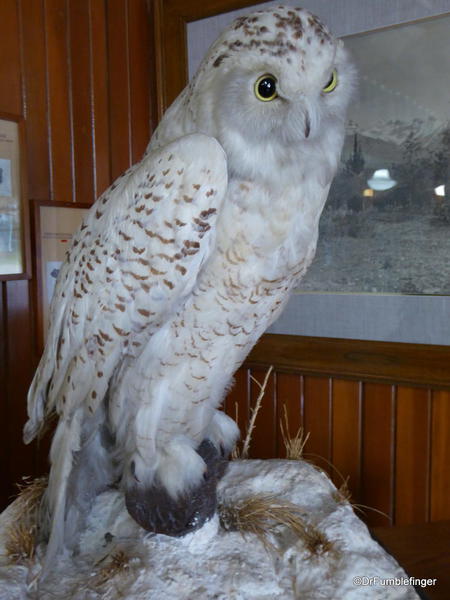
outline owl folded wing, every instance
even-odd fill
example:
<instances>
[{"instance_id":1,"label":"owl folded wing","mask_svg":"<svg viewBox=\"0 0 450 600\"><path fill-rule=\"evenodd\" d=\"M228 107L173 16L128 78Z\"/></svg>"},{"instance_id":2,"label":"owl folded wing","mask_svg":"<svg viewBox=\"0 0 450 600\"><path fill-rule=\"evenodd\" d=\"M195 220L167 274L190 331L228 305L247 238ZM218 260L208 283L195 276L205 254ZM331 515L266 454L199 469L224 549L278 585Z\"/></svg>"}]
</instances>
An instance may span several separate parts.
<instances>
[{"instance_id":1,"label":"owl folded wing","mask_svg":"<svg viewBox=\"0 0 450 600\"><path fill-rule=\"evenodd\" d=\"M203 264L209 255L214 241L215 226L227 188L227 169L226 158L221 146L215 139L202 134L191 134L178 139L144 156L143 160L118 179L93 205L75 237L59 276L52 303L50 325L46 348L28 395L28 420L24 432L24 439L27 444L40 432L48 416L55 411L69 420L76 409L83 405L87 415L94 414L105 395L114 372L125 356L136 355L150 337L183 302L193 288Z\"/></svg>"}]
</instances>

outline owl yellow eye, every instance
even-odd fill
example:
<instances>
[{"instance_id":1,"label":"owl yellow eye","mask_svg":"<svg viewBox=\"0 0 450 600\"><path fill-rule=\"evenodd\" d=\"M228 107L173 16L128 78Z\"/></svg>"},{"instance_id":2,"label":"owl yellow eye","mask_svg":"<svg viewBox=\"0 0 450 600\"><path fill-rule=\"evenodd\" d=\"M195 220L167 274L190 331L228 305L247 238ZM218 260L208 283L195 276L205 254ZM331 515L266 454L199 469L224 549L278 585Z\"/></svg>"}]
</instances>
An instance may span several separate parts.
<instances>
[{"instance_id":1,"label":"owl yellow eye","mask_svg":"<svg viewBox=\"0 0 450 600\"><path fill-rule=\"evenodd\" d=\"M327 84L322 90L322 92L327 93L329 93L333 91L336 87L338 82L337 72L334 68L333 70L330 79Z\"/></svg>"},{"instance_id":2,"label":"owl yellow eye","mask_svg":"<svg viewBox=\"0 0 450 600\"><path fill-rule=\"evenodd\" d=\"M266 102L270 101L274 99L278 96L276 89L276 79L273 75L265 74L258 78L255 83L254 88L254 92L257 99L261 101Z\"/></svg>"}]
</instances>

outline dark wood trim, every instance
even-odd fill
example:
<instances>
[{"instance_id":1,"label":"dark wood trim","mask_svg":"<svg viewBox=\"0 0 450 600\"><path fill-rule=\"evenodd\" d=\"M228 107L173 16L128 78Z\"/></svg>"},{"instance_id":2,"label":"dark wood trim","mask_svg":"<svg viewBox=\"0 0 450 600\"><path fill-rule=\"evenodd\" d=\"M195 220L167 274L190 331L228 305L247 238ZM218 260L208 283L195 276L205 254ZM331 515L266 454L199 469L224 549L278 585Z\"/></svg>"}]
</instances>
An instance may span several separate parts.
<instances>
[{"instance_id":1,"label":"dark wood trim","mask_svg":"<svg viewBox=\"0 0 450 600\"><path fill-rule=\"evenodd\" d=\"M187 72L187 50L186 27L189 22L250 6L255 4L254 0L210 0L206 2L202 0L152 0L151 5L155 30L154 38L155 42L154 52L156 64L157 97L158 101L158 114L159 118L178 95L186 85L188 79Z\"/></svg>"},{"instance_id":2,"label":"dark wood trim","mask_svg":"<svg viewBox=\"0 0 450 600\"><path fill-rule=\"evenodd\" d=\"M4 112L0 112L0 119L17 123L18 127L19 158L20 200L21 236L21 245L23 264L23 269L21 273L0 275L0 281L6 281L31 279L31 263L30 240L29 213L27 199L26 153L26 144L25 121L23 117Z\"/></svg>"},{"instance_id":3,"label":"dark wood trim","mask_svg":"<svg viewBox=\"0 0 450 600\"><path fill-rule=\"evenodd\" d=\"M289 335L265 334L261 338L248 357L245 363L246 367L264 367L272 364L276 370L289 373L295 372L310 375L330 376L361 381L399 384L430 387L442 389L450 389L450 347L446 346L325 338L318 338Z\"/></svg>"}]
</instances>

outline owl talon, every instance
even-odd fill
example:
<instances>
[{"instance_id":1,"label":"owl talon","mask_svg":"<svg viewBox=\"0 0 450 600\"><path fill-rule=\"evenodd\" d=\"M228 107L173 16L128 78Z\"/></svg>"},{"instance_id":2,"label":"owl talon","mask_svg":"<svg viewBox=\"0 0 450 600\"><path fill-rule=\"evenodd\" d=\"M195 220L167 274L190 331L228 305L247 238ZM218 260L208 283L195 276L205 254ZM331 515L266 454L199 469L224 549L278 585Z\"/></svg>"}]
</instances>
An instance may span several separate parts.
<instances>
[{"instance_id":1,"label":"owl talon","mask_svg":"<svg viewBox=\"0 0 450 600\"><path fill-rule=\"evenodd\" d=\"M213 444L208 440L204 440L196 450L206 464L207 468L204 474L202 482L195 488L182 495L174 500L162 486L156 485L143 489L135 485L126 492L126 504L128 512L137 523L149 532L163 534L176 537L180 537L199 528L215 514L217 501L216 492L217 484L225 472L227 463Z\"/></svg>"}]
</instances>

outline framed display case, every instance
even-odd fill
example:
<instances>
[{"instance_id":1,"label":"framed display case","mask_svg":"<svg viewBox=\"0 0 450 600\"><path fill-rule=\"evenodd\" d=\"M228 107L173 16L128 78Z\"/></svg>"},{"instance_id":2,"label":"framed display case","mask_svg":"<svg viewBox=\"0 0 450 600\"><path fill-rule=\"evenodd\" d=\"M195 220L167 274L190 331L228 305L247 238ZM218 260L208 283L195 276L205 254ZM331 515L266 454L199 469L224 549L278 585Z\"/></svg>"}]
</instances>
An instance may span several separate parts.
<instances>
[{"instance_id":1,"label":"framed display case","mask_svg":"<svg viewBox=\"0 0 450 600\"><path fill-rule=\"evenodd\" d=\"M24 122L22 118L0 112L0 280L21 279L26 279L30 277L29 266L30 261L29 248L28 216L25 187L24 144Z\"/></svg>"}]
</instances>

